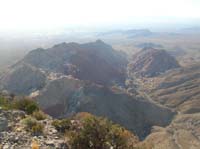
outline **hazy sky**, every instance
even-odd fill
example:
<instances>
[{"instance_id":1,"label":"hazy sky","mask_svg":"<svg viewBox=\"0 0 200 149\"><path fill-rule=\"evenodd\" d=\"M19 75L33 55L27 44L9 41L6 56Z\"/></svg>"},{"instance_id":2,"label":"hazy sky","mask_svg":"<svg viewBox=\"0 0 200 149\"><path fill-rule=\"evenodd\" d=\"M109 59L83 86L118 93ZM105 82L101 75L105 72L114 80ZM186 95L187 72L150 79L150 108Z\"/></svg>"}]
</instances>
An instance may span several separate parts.
<instances>
[{"instance_id":1,"label":"hazy sky","mask_svg":"<svg viewBox=\"0 0 200 149\"><path fill-rule=\"evenodd\" d=\"M200 19L200 0L0 0L0 30L14 30L27 29L25 30L33 29L54 28L62 26L85 25L83 26L100 25L107 25L120 23L139 22L150 22L163 21L167 22L179 20L196 19ZM167 18L174 18L174 20L167 20Z\"/></svg>"}]
</instances>

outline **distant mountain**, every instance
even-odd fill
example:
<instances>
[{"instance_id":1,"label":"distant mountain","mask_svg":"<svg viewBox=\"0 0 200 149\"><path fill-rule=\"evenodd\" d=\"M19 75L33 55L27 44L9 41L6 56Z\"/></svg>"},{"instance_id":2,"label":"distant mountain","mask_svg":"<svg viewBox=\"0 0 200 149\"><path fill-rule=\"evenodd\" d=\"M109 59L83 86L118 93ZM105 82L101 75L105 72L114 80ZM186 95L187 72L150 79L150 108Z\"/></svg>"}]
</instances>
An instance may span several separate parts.
<instances>
[{"instance_id":1,"label":"distant mountain","mask_svg":"<svg viewBox=\"0 0 200 149\"><path fill-rule=\"evenodd\" d=\"M153 35L153 31L152 33L149 29L133 29L125 31L124 30L124 34L127 34L129 38L139 37L142 36L143 37L144 35L144 37Z\"/></svg>"},{"instance_id":2,"label":"distant mountain","mask_svg":"<svg viewBox=\"0 0 200 149\"><path fill-rule=\"evenodd\" d=\"M149 42L145 42L143 43L138 44L135 46L142 49L145 48L163 48L163 46L162 45Z\"/></svg>"},{"instance_id":3,"label":"distant mountain","mask_svg":"<svg viewBox=\"0 0 200 149\"><path fill-rule=\"evenodd\" d=\"M140 37L144 37L154 35L154 33L147 29L132 29L128 30L116 30L100 33L99 32L98 36L111 36L122 35L127 37L128 38Z\"/></svg>"},{"instance_id":4,"label":"distant mountain","mask_svg":"<svg viewBox=\"0 0 200 149\"><path fill-rule=\"evenodd\" d=\"M180 67L178 63L174 57L173 57L164 50L162 50L151 48L144 48L144 49L140 51L133 56L131 61L129 64L128 68L130 73L132 73L143 76L150 77L156 76L168 70Z\"/></svg>"},{"instance_id":5,"label":"distant mountain","mask_svg":"<svg viewBox=\"0 0 200 149\"><path fill-rule=\"evenodd\" d=\"M184 28L179 31L179 33L190 34L199 34L200 32L200 27L197 26L197 27Z\"/></svg>"}]
</instances>

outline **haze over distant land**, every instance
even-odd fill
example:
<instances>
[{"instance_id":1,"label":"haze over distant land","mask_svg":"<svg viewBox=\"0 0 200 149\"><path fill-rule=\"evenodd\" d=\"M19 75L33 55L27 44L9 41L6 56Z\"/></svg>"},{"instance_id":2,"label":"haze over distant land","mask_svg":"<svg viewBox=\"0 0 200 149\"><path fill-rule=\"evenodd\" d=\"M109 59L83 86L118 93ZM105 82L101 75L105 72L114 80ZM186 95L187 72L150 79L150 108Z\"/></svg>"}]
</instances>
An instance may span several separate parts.
<instances>
[{"instance_id":1,"label":"haze over distant land","mask_svg":"<svg viewBox=\"0 0 200 149\"><path fill-rule=\"evenodd\" d=\"M177 23L184 24L184 22L196 22L200 17L199 9L200 3L198 0L167 0L153 0L149 1L143 0L117 0L119 1L111 0L83 0L85 1L77 0L50 0L52 1L46 0L41 1L39 0L25 0L15 1L9 0L5 1L1 0L0 3L0 13L1 23L0 30L3 31L17 31L21 30L25 31L38 30L46 30L65 27L89 27L93 26L93 28L98 27L105 26L109 26L111 27L116 24L123 25L129 24L142 26L140 25L144 24L149 26L153 24L161 25L166 24L172 24Z\"/></svg>"},{"instance_id":2,"label":"haze over distant land","mask_svg":"<svg viewBox=\"0 0 200 149\"><path fill-rule=\"evenodd\" d=\"M152 0L148 1L144 0L100 0L102 1L94 0L58 0L60 1L54 0L21 0L17 1L9 0L0 0L0 70L8 66L13 64L22 58L30 51L39 47L48 48L56 44L64 42L78 42L80 43L89 42L100 39L111 45L114 49L123 51L129 55L134 53L141 49L137 45L158 45L179 58L186 54L187 58L182 61L185 65L189 59L189 61L195 61L199 59L200 20L200 0Z\"/></svg>"},{"instance_id":3,"label":"haze over distant land","mask_svg":"<svg viewBox=\"0 0 200 149\"><path fill-rule=\"evenodd\" d=\"M40 46L51 46L57 42L68 41L80 41L79 37L84 38L84 40L91 41L91 33L100 32L104 32L112 30L144 29L149 29L156 32L173 32L183 28L200 27L200 1L196 0L172 0L153 0L149 1L143 0L117 0L119 1L111 0L83 0L85 1L77 0L50 0L21 0L17 1L7 0L0 0L0 18L1 23L0 28L0 51L5 50L31 49ZM51 41L51 45L46 43L47 40ZM52 44L52 40L56 41Z\"/></svg>"}]
</instances>

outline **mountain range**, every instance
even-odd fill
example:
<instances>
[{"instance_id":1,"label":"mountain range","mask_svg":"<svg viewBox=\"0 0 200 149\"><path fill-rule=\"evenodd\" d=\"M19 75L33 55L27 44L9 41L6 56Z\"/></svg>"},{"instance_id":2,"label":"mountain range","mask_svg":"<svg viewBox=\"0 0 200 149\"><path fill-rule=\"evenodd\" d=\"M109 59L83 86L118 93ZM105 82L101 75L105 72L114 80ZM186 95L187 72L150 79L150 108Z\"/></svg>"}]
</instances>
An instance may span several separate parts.
<instances>
[{"instance_id":1,"label":"mountain range","mask_svg":"<svg viewBox=\"0 0 200 149\"><path fill-rule=\"evenodd\" d=\"M61 43L47 49L39 48L31 51L22 59L10 67L4 74L0 76L0 88L2 92L8 92L20 96L22 95L30 97L37 102L43 111L55 118L66 118L81 112L87 112L99 116L106 117L130 130L142 140L147 143L151 142L156 144L159 140L175 148L177 145L170 145L174 142L173 137L183 137L178 135L169 135L167 131L171 131L175 133L183 133L184 126L186 125L184 119L191 119L196 123L199 110L198 106L199 88L199 64L186 67L181 66L175 58L163 49L148 47L143 48L129 59L127 55L114 49L109 45L100 40L83 44L75 43ZM194 114L194 112L197 116L188 116L184 114ZM195 136L190 130L186 133ZM161 139L167 135L168 140ZM178 128L180 122L182 127ZM192 125L193 129L197 127Z\"/></svg>"}]
</instances>

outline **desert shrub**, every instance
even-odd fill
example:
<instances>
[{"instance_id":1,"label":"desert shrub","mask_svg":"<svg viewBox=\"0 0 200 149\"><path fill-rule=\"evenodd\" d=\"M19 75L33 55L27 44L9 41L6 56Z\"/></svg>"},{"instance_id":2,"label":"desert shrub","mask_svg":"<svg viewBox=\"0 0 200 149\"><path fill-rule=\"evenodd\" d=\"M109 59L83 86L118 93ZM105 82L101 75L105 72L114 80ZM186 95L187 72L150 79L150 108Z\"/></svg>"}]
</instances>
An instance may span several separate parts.
<instances>
[{"instance_id":1,"label":"desert shrub","mask_svg":"<svg viewBox=\"0 0 200 149\"><path fill-rule=\"evenodd\" d=\"M26 117L28 118L23 119L23 123L25 124L26 128L27 131L31 132L32 135L41 135L43 132L44 126L40 123L34 118L30 116Z\"/></svg>"},{"instance_id":2,"label":"desert shrub","mask_svg":"<svg viewBox=\"0 0 200 149\"><path fill-rule=\"evenodd\" d=\"M0 97L0 105L3 106L8 104L8 100L2 97Z\"/></svg>"},{"instance_id":3,"label":"desert shrub","mask_svg":"<svg viewBox=\"0 0 200 149\"><path fill-rule=\"evenodd\" d=\"M78 113L77 114L73 116L73 119L82 121L83 120L91 117L93 115L87 112L80 112Z\"/></svg>"},{"instance_id":4,"label":"desert shrub","mask_svg":"<svg viewBox=\"0 0 200 149\"><path fill-rule=\"evenodd\" d=\"M32 114L34 111L38 111L39 109L39 108L38 104L34 101L30 99L25 98L16 100L15 98L14 100L14 96L12 99L12 96L10 100L10 98L2 97L0 95L0 107L1 107L6 110L12 109L16 109L24 111L28 114Z\"/></svg>"},{"instance_id":5,"label":"desert shrub","mask_svg":"<svg viewBox=\"0 0 200 149\"><path fill-rule=\"evenodd\" d=\"M39 110L39 106L38 105L35 101L28 99L24 98L24 99L14 101L13 106L13 108L18 109L24 111L28 114L32 114L34 111L38 111Z\"/></svg>"},{"instance_id":6,"label":"desert shrub","mask_svg":"<svg viewBox=\"0 0 200 149\"><path fill-rule=\"evenodd\" d=\"M98 121L98 119L91 117L85 120L83 124L83 128L80 131L80 132L71 133L70 138L72 148L79 149L96 149L105 148L103 149L109 148L109 147L106 141L106 134L108 133L108 129L106 124L105 126L105 121L102 122L102 121ZM99 122L100 122L102 123L100 124Z\"/></svg>"},{"instance_id":7,"label":"desert shrub","mask_svg":"<svg viewBox=\"0 0 200 149\"><path fill-rule=\"evenodd\" d=\"M121 127L117 125L112 125L110 128L109 133L107 135L107 139L109 140L109 144L114 148L123 148L127 147L127 139L125 135L124 137L124 132L125 130Z\"/></svg>"},{"instance_id":8,"label":"desert shrub","mask_svg":"<svg viewBox=\"0 0 200 149\"><path fill-rule=\"evenodd\" d=\"M27 114L31 114L35 111L38 111L39 109L38 105L36 103L32 103L28 105L27 106L25 112L27 112Z\"/></svg>"},{"instance_id":9,"label":"desert shrub","mask_svg":"<svg viewBox=\"0 0 200 149\"><path fill-rule=\"evenodd\" d=\"M38 136L39 135L43 134L44 127L45 126L40 123L36 123L36 124L32 126L31 131L32 135Z\"/></svg>"},{"instance_id":10,"label":"desert shrub","mask_svg":"<svg viewBox=\"0 0 200 149\"><path fill-rule=\"evenodd\" d=\"M138 142L139 142L138 138L131 133L131 132L120 126L115 124L112 124L110 127L109 134L108 132L107 138L109 141L111 146L115 149L121 149L126 148L131 149L136 147Z\"/></svg>"},{"instance_id":11,"label":"desert shrub","mask_svg":"<svg viewBox=\"0 0 200 149\"><path fill-rule=\"evenodd\" d=\"M0 107L2 107L4 109L10 109L11 105L10 106L9 100L3 97L0 97Z\"/></svg>"},{"instance_id":12,"label":"desert shrub","mask_svg":"<svg viewBox=\"0 0 200 149\"><path fill-rule=\"evenodd\" d=\"M83 121L83 125L82 129L79 130L81 131L73 131L69 134L70 138L70 144L72 148L77 149L111 149L109 148L118 149L125 149L125 148L129 149L132 147L132 143L129 147L129 143L131 136L135 143L137 143L137 138L132 135L126 136L128 131L118 125L115 125L110 121L104 118L99 118L94 116L90 116L92 117L87 118Z\"/></svg>"},{"instance_id":13,"label":"desert shrub","mask_svg":"<svg viewBox=\"0 0 200 149\"><path fill-rule=\"evenodd\" d=\"M71 121L68 119L63 119L61 120L54 120L52 123L52 124L57 130L58 131L62 133L65 133L65 131L70 129L71 125Z\"/></svg>"},{"instance_id":14,"label":"desert shrub","mask_svg":"<svg viewBox=\"0 0 200 149\"><path fill-rule=\"evenodd\" d=\"M47 115L42 111L34 111L32 114L33 117L38 120L43 120L47 118Z\"/></svg>"},{"instance_id":15,"label":"desert shrub","mask_svg":"<svg viewBox=\"0 0 200 149\"><path fill-rule=\"evenodd\" d=\"M27 130L30 130L35 124L36 126L37 120L33 118L30 116L26 117L24 120L23 118L23 122L22 120L23 124L25 124Z\"/></svg>"}]
</instances>

